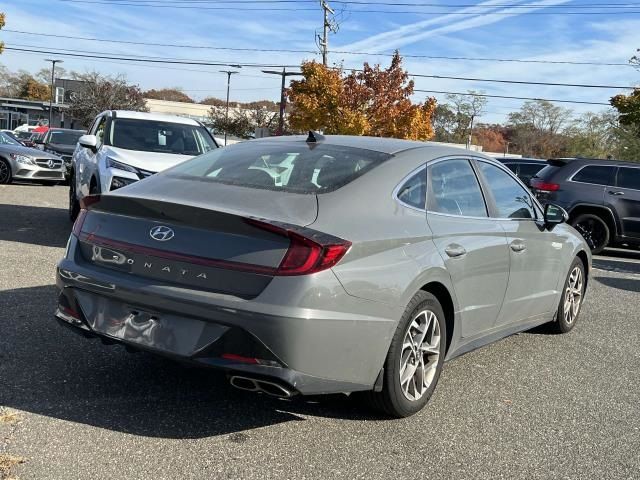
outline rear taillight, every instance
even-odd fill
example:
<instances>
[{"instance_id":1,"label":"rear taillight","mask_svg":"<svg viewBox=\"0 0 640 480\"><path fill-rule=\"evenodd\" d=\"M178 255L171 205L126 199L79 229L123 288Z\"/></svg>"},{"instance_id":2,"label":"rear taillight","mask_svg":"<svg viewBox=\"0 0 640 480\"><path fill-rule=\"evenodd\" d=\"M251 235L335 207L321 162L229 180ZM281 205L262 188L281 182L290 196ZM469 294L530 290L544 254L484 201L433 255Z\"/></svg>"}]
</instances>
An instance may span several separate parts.
<instances>
[{"instance_id":1,"label":"rear taillight","mask_svg":"<svg viewBox=\"0 0 640 480\"><path fill-rule=\"evenodd\" d=\"M538 190L545 191L556 191L560 189L560 185L556 183L546 182L540 179L533 178L530 182L530 186Z\"/></svg>"},{"instance_id":2,"label":"rear taillight","mask_svg":"<svg viewBox=\"0 0 640 480\"><path fill-rule=\"evenodd\" d=\"M80 202L80 207L81 209L74 223L73 227L72 232L75 236L79 236L87 213L87 209L92 205L97 204L100 200L100 195L90 195L83 198Z\"/></svg>"},{"instance_id":3,"label":"rear taillight","mask_svg":"<svg viewBox=\"0 0 640 480\"><path fill-rule=\"evenodd\" d=\"M351 242L339 239L333 239L327 243L313 240L299 233L286 228L255 220L251 219L246 221L256 227L288 238L290 242L288 249L279 265L273 274L281 276L306 275L328 269L336 265L343 257L351 246Z\"/></svg>"}]
</instances>

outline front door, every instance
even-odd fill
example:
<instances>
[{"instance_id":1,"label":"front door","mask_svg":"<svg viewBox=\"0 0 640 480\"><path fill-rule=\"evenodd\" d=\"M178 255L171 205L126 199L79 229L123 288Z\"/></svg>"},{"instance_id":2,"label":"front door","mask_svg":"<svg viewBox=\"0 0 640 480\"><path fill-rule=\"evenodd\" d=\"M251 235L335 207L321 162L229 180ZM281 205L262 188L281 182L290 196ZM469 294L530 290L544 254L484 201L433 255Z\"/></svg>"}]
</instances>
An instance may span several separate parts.
<instances>
[{"instance_id":1,"label":"front door","mask_svg":"<svg viewBox=\"0 0 640 480\"><path fill-rule=\"evenodd\" d=\"M507 170L485 161L477 160L476 164L491 208L491 214L499 223L505 232L510 256L510 275L502 310L496 322L496 327L540 316L554 310L558 293L557 286L562 264L561 259L566 243L561 236L543 227L542 214L529 193Z\"/></svg>"},{"instance_id":2,"label":"front door","mask_svg":"<svg viewBox=\"0 0 640 480\"><path fill-rule=\"evenodd\" d=\"M460 310L463 337L472 337L489 331L493 326L501 308L507 286L509 270L509 254L505 233L499 223L489 218L485 202L476 176L468 159L443 159L430 165L427 177L428 185L428 205L427 220L433 233L433 240L450 274Z\"/></svg>"},{"instance_id":3,"label":"front door","mask_svg":"<svg viewBox=\"0 0 640 480\"><path fill-rule=\"evenodd\" d=\"M610 205L613 211L617 213L621 225L622 233L624 237L635 241L640 240L640 167L619 167L616 177L615 187L609 187L605 192L605 203Z\"/></svg>"}]
</instances>

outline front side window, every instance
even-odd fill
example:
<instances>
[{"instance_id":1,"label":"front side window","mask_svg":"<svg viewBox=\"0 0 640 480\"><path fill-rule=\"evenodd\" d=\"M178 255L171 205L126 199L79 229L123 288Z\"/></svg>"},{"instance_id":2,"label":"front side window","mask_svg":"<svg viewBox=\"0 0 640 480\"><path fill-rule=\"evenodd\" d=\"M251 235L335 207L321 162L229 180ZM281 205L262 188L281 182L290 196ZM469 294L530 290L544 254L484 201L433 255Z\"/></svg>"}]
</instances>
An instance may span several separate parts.
<instances>
[{"instance_id":1,"label":"front side window","mask_svg":"<svg viewBox=\"0 0 640 480\"><path fill-rule=\"evenodd\" d=\"M108 138L108 144L115 147L131 150L182 155L196 156L210 151L217 148L212 138L203 126L141 119L113 118Z\"/></svg>"},{"instance_id":2,"label":"front side window","mask_svg":"<svg viewBox=\"0 0 640 480\"><path fill-rule=\"evenodd\" d=\"M426 171L424 168L412 176L398 189L397 196L399 201L409 206L423 210L425 209L426 195Z\"/></svg>"},{"instance_id":3,"label":"front side window","mask_svg":"<svg viewBox=\"0 0 640 480\"><path fill-rule=\"evenodd\" d=\"M617 186L621 188L640 190L640 168L632 168L622 167L618 169L617 180Z\"/></svg>"},{"instance_id":4,"label":"front side window","mask_svg":"<svg viewBox=\"0 0 640 480\"><path fill-rule=\"evenodd\" d=\"M94 135L96 136L96 147L99 148L101 147L104 141L104 133L106 122L106 117L101 117L97 122L95 129Z\"/></svg>"},{"instance_id":5,"label":"front side window","mask_svg":"<svg viewBox=\"0 0 640 480\"><path fill-rule=\"evenodd\" d=\"M607 186L611 184L615 170L615 167L611 166L599 166L593 165L591 166L587 166L578 171L572 178L573 181Z\"/></svg>"},{"instance_id":6,"label":"front side window","mask_svg":"<svg viewBox=\"0 0 640 480\"><path fill-rule=\"evenodd\" d=\"M180 164L165 173L169 176L255 188L310 194L330 192L351 182L391 157L389 154L357 148L326 144L309 145L303 142L288 141L276 142L246 142L215 150Z\"/></svg>"},{"instance_id":7,"label":"front side window","mask_svg":"<svg viewBox=\"0 0 640 480\"><path fill-rule=\"evenodd\" d=\"M430 184L428 206L428 211L454 215L477 217L487 217L486 205L478 182L474 172L468 160L460 159L453 159L439 162L429 167L428 177Z\"/></svg>"},{"instance_id":8,"label":"front side window","mask_svg":"<svg viewBox=\"0 0 640 480\"><path fill-rule=\"evenodd\" d=\"M525 219L536 219L535 209L532 198L526 190L512 177L507 173L495 165L485 162L479 161L478 166L484 177L494 200L497 211L498 218Z\"/></svg>"},{"instance_id":9,"label":"front side window","mask_svg":"<svg viewBox=\"0 0 640 480\"><path fill-rule=\"evenodd\" d=\"M13 145L20 146L21 144L15 140L10 137L10 136L0 132L0 144L5 145Z\"/></svg>"}]
</instances>

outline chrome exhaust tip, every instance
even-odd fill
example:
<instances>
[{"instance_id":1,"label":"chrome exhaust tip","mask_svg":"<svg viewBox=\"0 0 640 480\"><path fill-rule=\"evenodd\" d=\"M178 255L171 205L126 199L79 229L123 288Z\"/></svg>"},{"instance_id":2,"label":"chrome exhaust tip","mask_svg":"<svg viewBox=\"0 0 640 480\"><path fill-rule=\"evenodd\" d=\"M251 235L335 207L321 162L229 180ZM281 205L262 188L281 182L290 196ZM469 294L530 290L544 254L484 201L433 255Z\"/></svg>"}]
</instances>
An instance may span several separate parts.
<instances>
[{"instance_id":1,"label":"chrome exhaust tip","mask_svg":"<svg viewBox=\"0 0 640 480\"><path fill-rule=\"evenodd\" d=\"M293 396L295 392L277 383L264 380L251 378L242 376L230 376L230 384L234 387L242 390L254 392L261 392L274 397L283 398L289 398Z\"/></svg>"}]
</instances>

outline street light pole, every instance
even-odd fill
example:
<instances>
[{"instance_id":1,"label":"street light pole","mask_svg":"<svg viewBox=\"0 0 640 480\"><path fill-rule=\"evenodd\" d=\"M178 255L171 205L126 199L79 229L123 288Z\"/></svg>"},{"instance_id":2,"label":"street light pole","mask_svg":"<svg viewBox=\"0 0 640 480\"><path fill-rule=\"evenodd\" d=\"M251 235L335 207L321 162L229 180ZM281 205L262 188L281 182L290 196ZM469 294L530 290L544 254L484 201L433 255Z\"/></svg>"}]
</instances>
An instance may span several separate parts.
<instances>
[{"instance_id":1,"label":"street light pole","mask_svg":"<svg viewBox=\"0 0 640 480\"><path fill-rule=\"evenodd\" d=\"M279 124L277 135L283 135L284 131L284 116L286 105L286 97L285 92L286 88L285 81L287 76L299 76L303 74L300 72L287 72L284 66L282 72L269 70L262 70L262 72L267 74L282 75L281 92Z\"/></svg>"},{"instance_id":2,"label":"street light pole","mask_svg":"<svg viewBox=\"0 0 640 480\"><path fill-rule=\"evenodd\" d=\"M227 74L227 85L226 102L225 125L224 144L227 145L227 132L228 128L229 108L230 81L231 75L239 72L236 71L224 70L219 71Z\"/></svg>"},{"instance_id":3,"label":"street light pole","mask_svg":"<svg viewBox=\"0 0 640 480\"><path fill-rule=\"evenodd\" d=\"M49 107L49 122L48 124L49 128L52 128L52 110L54 91L55 85L54 87L55 81L55 67L56 63L63 63L63 60L55 59L46 59L44 60L52 63L51 76L51 87Z\"/></svg>"}]
</instances>

